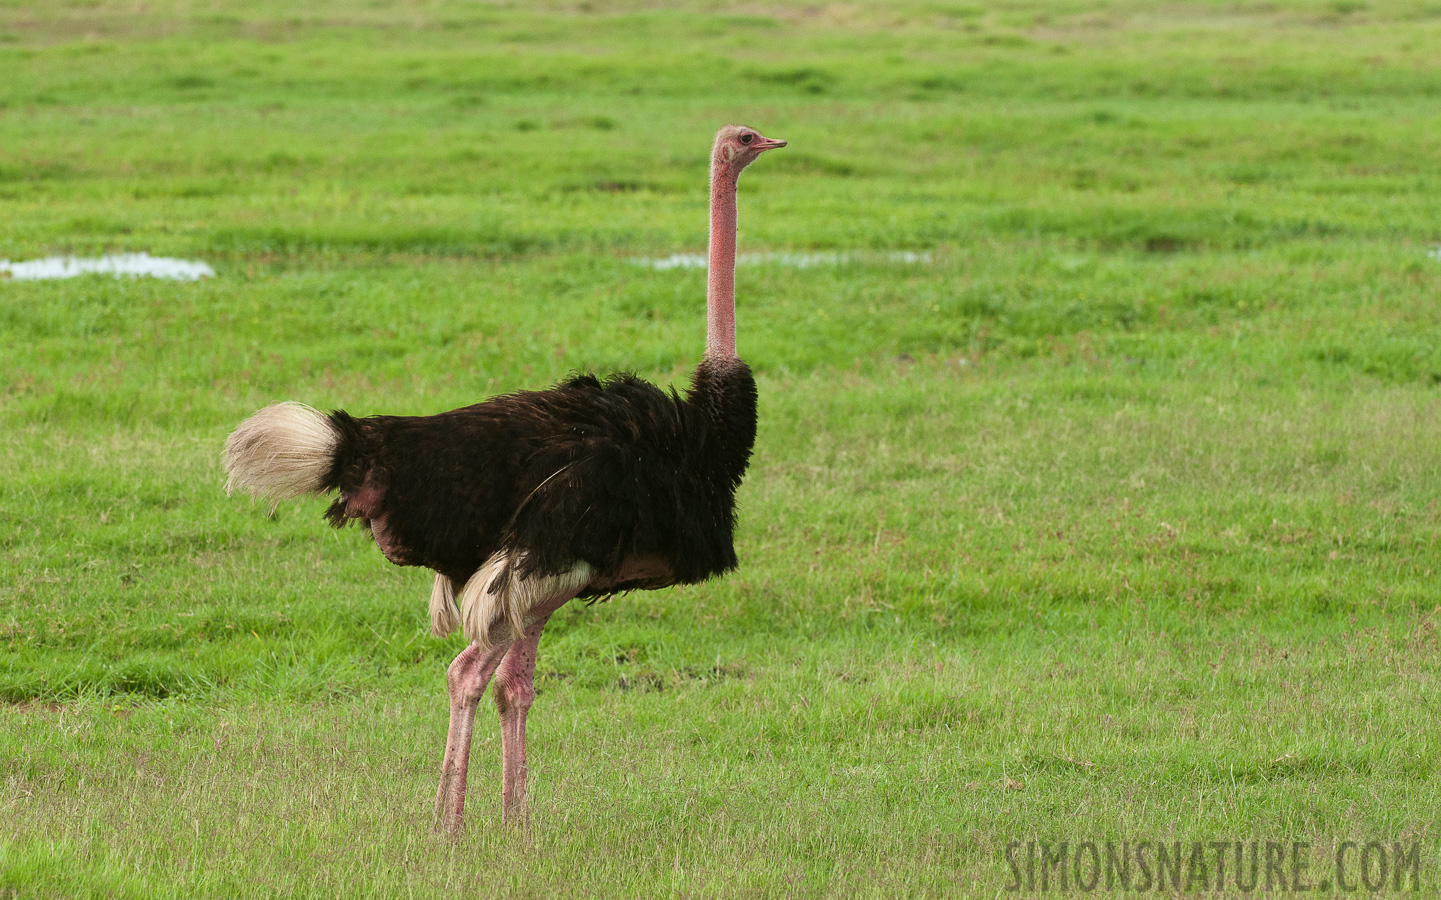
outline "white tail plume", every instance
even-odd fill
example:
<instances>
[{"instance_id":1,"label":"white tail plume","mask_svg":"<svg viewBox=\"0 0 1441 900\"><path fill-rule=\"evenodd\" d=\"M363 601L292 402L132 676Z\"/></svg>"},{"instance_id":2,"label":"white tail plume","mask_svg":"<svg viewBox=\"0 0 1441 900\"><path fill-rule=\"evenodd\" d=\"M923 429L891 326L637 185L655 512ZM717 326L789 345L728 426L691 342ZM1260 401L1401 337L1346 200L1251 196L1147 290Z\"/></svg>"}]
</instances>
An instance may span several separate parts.
<instances>
[{"instance_id":1,"label":"white tail plume","mask_svg":"<svg viewBox=\"0 0 1441 900\"><path fill-rule=\"evenodd\" d=\"M238 488L274 502L323 491L341 437L326 416L313 408L296 402L282 402L263 408L243 422L227 439L224 454L224 467L228 477L224 488L228 495Z\"/></svg>"}]
</instances>

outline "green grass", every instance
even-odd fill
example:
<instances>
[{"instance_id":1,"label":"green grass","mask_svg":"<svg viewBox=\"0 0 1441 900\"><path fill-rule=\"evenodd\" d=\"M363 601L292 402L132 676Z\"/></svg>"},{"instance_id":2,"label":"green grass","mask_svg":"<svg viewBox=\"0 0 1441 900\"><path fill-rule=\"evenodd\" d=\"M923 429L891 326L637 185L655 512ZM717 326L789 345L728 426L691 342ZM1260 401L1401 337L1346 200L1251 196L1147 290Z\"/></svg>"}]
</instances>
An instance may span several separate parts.
<instances>
[{"instance_id":1,"label":"green grass","mask_svg":"<svg viewBox=\"0 0 1441 900\"><path fill-rule=\"evenodd\" d=\"M1010 841L1310 841L1314 884L1341 841L1420 842L1423 893L1441 882L1437 540L1441 533L1441 219L1441 5L1408 0L1154 3L1129 0L727 5L268 2L0 3L0 258L139 250L206 259L219 277L197 285L93 278L0 286L0 896L313 896L988 896L1008 894ZM525 836L499 828L497 728L482 708L466 839L456 847L431 838L429 817L445 729L444 667L460 646L426 633L426 572L390 567L359 530L327 530L319 501L265 508L221 495L217 456L227 430L259 405L286 398L363 413L431 413L589 368L682 383L703 347L703 272L639 267L634 258L703 250L709 137L731 120L792 141L751 169L741 185L742 250L848 252L841 266L740 270L740 347L761 381L763 425L742 498L741 570L721 582L563 609L546 632L531 723L533 824ZM927 263L887 261L894 249L927 252Z\"/></svg>"}]
</instances>

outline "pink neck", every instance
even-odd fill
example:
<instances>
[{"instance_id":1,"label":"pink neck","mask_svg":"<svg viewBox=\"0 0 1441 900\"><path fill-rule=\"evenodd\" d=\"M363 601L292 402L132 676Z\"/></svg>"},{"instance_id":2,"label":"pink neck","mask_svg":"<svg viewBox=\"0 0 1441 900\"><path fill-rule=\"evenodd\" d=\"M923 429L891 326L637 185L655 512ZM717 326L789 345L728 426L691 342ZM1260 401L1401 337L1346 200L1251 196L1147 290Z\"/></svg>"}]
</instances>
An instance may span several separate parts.
<instances>
[{"instance_id":1,"label":"pink neck","mask_svg":"<svg viewBox=\"0 0 1441 900\"><path fill-rule=\"evenodd\" d=\"M710 211L710 229L707 291L708 337L707 357L736 358L734 291L734 272L736 260L737 225L737 174L718 166L712 176Z\"/></svg>"}]
</instances>

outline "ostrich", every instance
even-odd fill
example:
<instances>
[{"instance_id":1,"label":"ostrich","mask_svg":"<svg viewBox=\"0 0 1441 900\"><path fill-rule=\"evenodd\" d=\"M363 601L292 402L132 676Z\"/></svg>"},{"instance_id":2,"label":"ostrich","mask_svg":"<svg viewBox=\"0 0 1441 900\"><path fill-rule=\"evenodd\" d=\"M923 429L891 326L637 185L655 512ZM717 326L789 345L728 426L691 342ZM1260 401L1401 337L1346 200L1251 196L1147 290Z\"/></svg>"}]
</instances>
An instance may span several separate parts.
<instances>
[{"instance_id":1,"label":"ostrich","mask_svg":"<svg viewBox=\"0 0 1441 900\"><path fill-rule=\"evenodd\" d=\"M228 437L224 454L227 493L239 488L271 501L339 491L325 516L334 527L360 519L390 563L435 570L429 609L433 634L444 637L460 627L469 643L448 668L449 728L436 803L436 827L453 836L461 829L474 717L484 690L493 680L502 736L502 821L523 822L526 816L526 718L535 696L533 674L541 631L554 611L574 598L603 598L618 592L699 582L736 568L734 497L750 458L756 431L757 392L750 370L736 354L734 308L738 177L762 152L786 145L741 125L720 129L712 150L706 352L684 398L629 375L576 375L547 390L513 393L433 416L375 416L357 419L340 410L328 414L288 401L259 410Z\"/></svg>"}]
</instances>

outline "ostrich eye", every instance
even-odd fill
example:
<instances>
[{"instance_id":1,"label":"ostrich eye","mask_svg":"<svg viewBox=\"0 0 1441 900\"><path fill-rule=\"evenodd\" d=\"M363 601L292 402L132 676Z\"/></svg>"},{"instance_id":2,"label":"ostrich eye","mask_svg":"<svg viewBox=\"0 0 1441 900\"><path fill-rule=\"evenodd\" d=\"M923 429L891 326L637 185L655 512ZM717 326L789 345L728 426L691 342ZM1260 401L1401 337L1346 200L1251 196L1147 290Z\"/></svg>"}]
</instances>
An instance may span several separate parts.
<instances>
[{"instance_id":1,"label":"ostrich eye","mask_svg":"<svg viewBox=\"0 0 1441 900\"><path fill-rule=\"evenodd\" d=\"M742 144L748 145L752 143L755 136L752 134L748 133L741 136L740 140Z\"/></svg>"}]
</instances>

